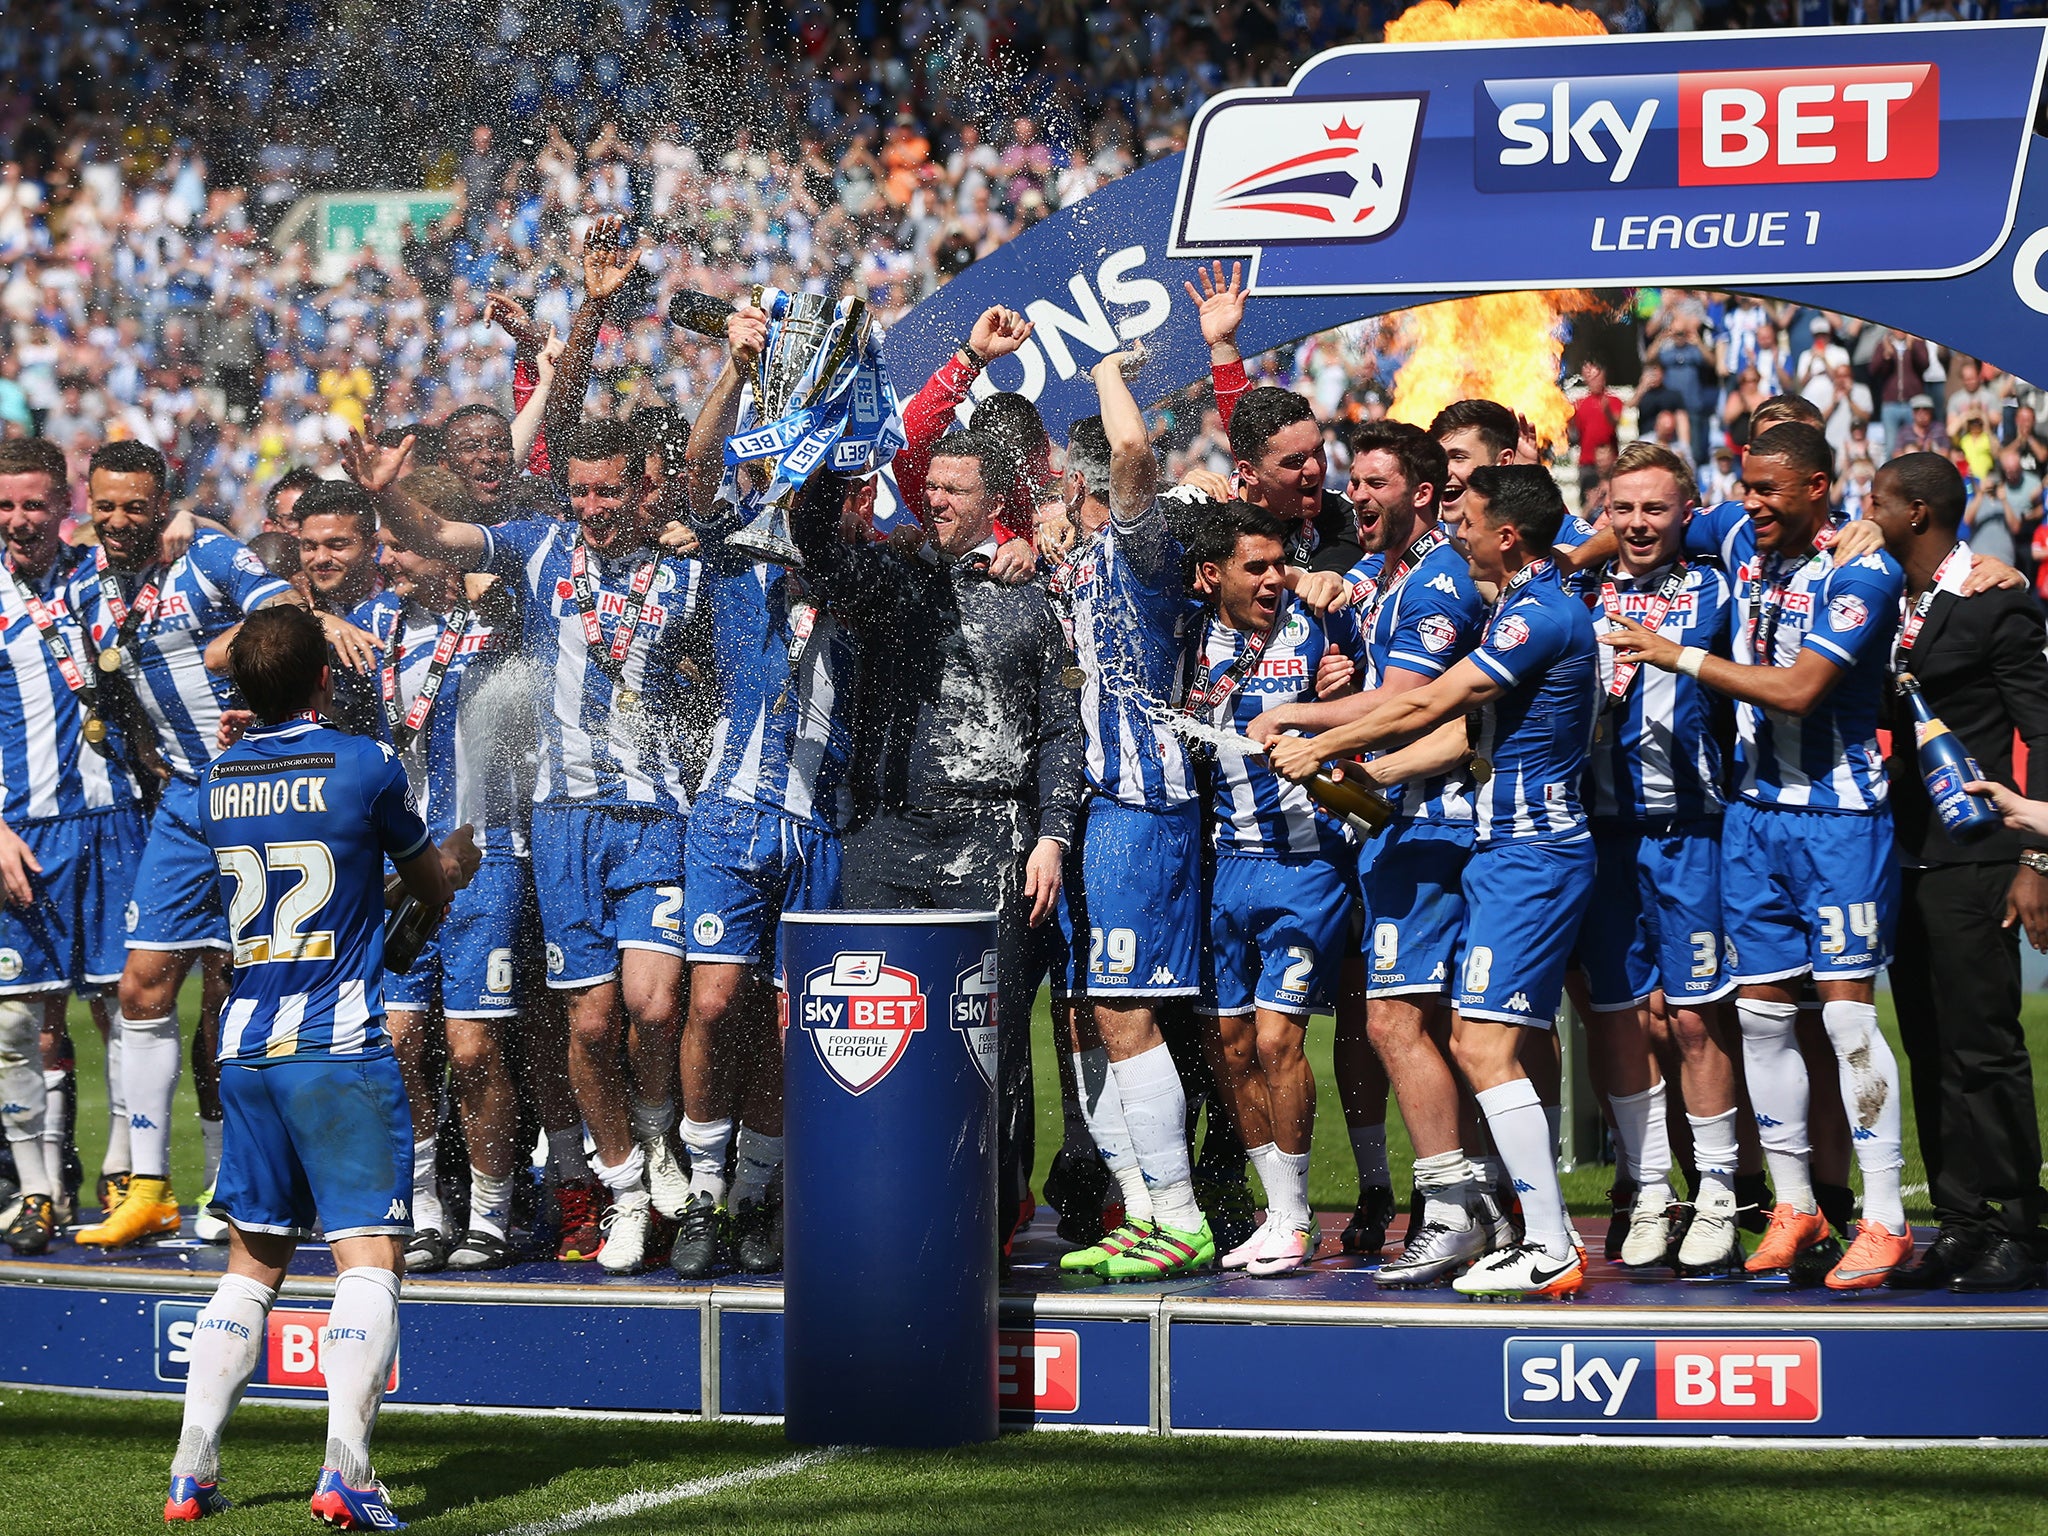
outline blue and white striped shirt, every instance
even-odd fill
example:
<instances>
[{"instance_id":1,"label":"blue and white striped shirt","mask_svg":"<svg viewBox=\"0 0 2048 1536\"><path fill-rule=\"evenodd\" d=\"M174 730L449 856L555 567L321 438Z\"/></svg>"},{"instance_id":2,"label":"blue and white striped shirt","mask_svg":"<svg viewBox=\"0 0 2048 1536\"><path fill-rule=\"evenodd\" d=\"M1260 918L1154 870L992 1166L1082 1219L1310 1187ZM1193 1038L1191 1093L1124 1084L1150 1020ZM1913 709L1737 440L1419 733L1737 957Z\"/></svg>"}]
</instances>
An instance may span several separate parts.
<instances>
[{"instance_id":1,"label":"blue and white striped shirt","mask_svg":"<svg viewBox=\"0 0 2048 1536\"><path fill-rule=\"evenodd\" d=\"M16 578L0 570L0 815L11 825L139 805L139 788L128 766L119 732L111 731L101 750L86 743L81 732L87 713L66 682L53 654L33 619ZM77 668L90 687L98 682L70 604L69 580L76 564L91 552L65 546L44 576L28 583L55 624Z\"/></svg>"},{"instance_id":2,"label":"blue and white striped shirt","mask_svg":"<svg viewBox=\"0 0 2048 1536\"><path fill-rule=\"evenodd\" d=\"M1632 823L1719 817L1723 810L1721 746L1714 730L1715 696L1692 676L1640 666L1621 702L1607 704L1616 663L1614 650L1602 644L1597 652L1603 727L1589 757L1588 808L1594 820ZM1687 565L1683 586L1674 596L1658 632L1681 645L1722 652L1733 608L1734 584L1717 562L1695 560ZM1611 579L1624 617L1645 624L1670 567L1666 565L1638 578L1619 572L1595 578L1596 585ZM1595 612L1596 626L1607 628L1603 613Z\"/></svg>"},{"instance_id":3,"label":"blue and white striped shirt","mask_svg":"<svg viewBox=\"0 0 2048 1536\"><path fill-rule=\"evenodd\" d=\"M96 644L105 647L119 631L105 589L110 582L131 609L137 594L153 580L160 582L154 613L138 622L132 644L123 648L122 669L154 729L166 765L176 777L190 781L218 754L217 733L222 710L236 701L227 676L208 672L203 662L207 646L248 614L291 591L289 584L269 575L255 555L231 536L202 526L185 555L167 568L152 566L142 573L101 572L93 560L81 561L72 577L68 596L74 613L89 621Z\"/></svg>"},{"instance_id":4,"label":"blue and white striped shirt","mask_svg":"<svg viewBox=\"0 0 2048 1536\"><path fill-rule=\"evenodd\" d=\"M1502 596L1472 661L1507 690L1482 710L1477 752L1491 763L1492 773L1475 793L1477 843L1570 841L1589 835L1579 790L1595 720L1598 681L1593 624L1583 603L1564 589L1554 564Z\"/></svg>"},{"instance_id":5,"label":"blue and white striped shirt","mask_svg":"<svg viewBox=\"0 0 2048 1536\"><path fill-rule=\"evenodd\" d=\"M1838 684L1803 718L1737 702L1737 776L1744 799L1768 806L1872 815L1885 806L1889 789L1876 731L1905 584L1903 570L1886 553L1872 552L1839 567L1824 550L1793 564L1759 552L1752 523L1741 503L1729 502L1695 514L1687 530L1688 551L1717 555L1736 581L1732 652L1737 664L1791 666L1805 649L1815 651L1845 672ZM1757 653L1758 618L1773 608L1777 615L1768 658Z\"/></svg>"},{"instance_id":6,"label":"blue and white striped shirt","mask_svg":"<svg viewBox=\"0 0 2048 1536\"><path fill-rule=\"evenodd\" d=\"M849 693L858 659L856 636L829 613L805 601L801 575L778 566L736 559L708 538L703 551L705 600L710 608L720 707L698 796L715 796L778 812L827 831L843 830L851 814L849 774L852 752ZM812 628L793 677L790 661L793 625L808 608Z\"/></svg>"},{"instance_id":7,"label":"blue and white striped shirt","mask_svg":"<svg viewBox=\"0 0 2048 1536\"><path fill-rule=\"evenodd\" d=\"M661 556L621 669L624 687L638 694L637 708L618 708L618 684L589 656L571 574L576 524L534 517L486 528L485 568L521 590L525 653L539 666L546 697L541 712L542 758L533 798L538 803L591 803L688 813L689 802L676 744L688 681L682 673L684 629L699 600L701 569L695 561L643 547L605 557L590 555L589 570L603 642L610 647L627 608L633 575L650 557Z\"/></svg>"},{"instance_id":8,"label":"blue and white striped shirt","mask_svg":"<svg viewBox=\"0 0 2048 1536\"><path fill-rule=\"evenodd\" d=\"M1385 594L1368 599L1367 665L1362 685L1369 691L1383 686L1389 671L1401 670L1433 680L1477 646L1488 608L1471 580L1468 562L1448 541L1429 552ZM1401 820L1470 827L1474 812L1462 778L1440 775L1409 780L1389 793Z\"/></svg>"},{"instance_id":9,"label":"blue and white striped shirt","mask_svg":"<svg viewBox=\"0 0 2048 1536\"><path fill-rule=\"evenodd\" d=\"M417 856L430 842L401 764L385 743L347 734L309 716L253 729L202 773L197 790L198 831L215 855L233 951L231 991L220 1021L219 1058L225 1061L373 1055L389 1051L382 990L385 858L400 862Z\"/></svg>"},{"instance_id":10,"label":"blue and white striped shirt","mask_svg":"<svg viewBox=\"0 0 2048 1536\"><path fill-rule=\"evenodd\" d=\"M1090 789L1135 808L1161 809L1197 799L1193 765L1180 739L1163 723L1180 704L1184 684L1181 627L1188 611L1182 566L1183 548L1168 528L1163 504L1156 502L1129 523L1114 518L1089 541L1077 564L1072 597L1076 658L1086 678L1079 701L1085 734L1085 772Z\"/></svg>"},{"instance_id":11,"label":"blue and white striped shirt","mask_svg":"<svg viewBox=\"0 0 2048 1536\"><path fill-rule=\"evenodd\" d=\"M512 637L473 617L448 664L426 722L400 754L414 797L437 844L464 823L473 827L475 846L485 856L525 857L538 731L532 691L506 662ZM377 637L386 667L396 658L396 705L402 716L419 694L447 625L446 616L388 591L364 602L350 616L350 622ZM391 743L389 711L380 700L376 718L379 738Z\"/></svg>"},{"instance_id":12,"label":"blue and white striped shirt","mask_svg":"<svg viewBox=\"0 0 2048 1536\"><path fill-rule=\"evenodd\" d=\"M1318 814L1304 786L1278 778L1264 753L1248 753L1231 742L1217 746L1212 807L1215 847L1237 855L1305 857L1331 853L1355 841L1348 827ZM1283 593L1274 638L1228 699L1210 709L1204 723L1241 734L1262 712L1315 696L1314 681L1324 654L1333 648L1355 659L1361 652L1356 617L1346 609L1319 618L1302 608L1292 593ZM1244 652L1247 636L1212 617L1205 608L1198 620L1202 686L1214 686Z\"/></svg>"}]
</instances>

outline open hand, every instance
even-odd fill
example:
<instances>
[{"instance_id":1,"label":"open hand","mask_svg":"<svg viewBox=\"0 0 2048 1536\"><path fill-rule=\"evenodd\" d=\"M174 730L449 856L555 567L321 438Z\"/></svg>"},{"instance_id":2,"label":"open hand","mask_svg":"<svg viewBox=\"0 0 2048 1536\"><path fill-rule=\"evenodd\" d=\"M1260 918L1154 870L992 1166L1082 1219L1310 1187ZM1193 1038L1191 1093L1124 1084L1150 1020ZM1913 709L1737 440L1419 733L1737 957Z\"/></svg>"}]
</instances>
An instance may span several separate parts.
<instances>
[{"instance_id":1,"label":"open hand","mask_svg":"<svg viewBox=\"0 0 2048 1536\"><path fill-rule=\"evenodd\" d=\"M416 439L408 434L396 448L381 447L364 438L360 432L352 430L340 453L343 466L350 479L373 495L383 494L402 477L410 461Z\"/></svg>"},{"instance_id":2,"label":"open hand","mask_svg":"<svg viewBox=\"0 0 2048 1536\"><path fill-rule=\"evenodd\" d=\"M583 246L583 268L587 301L607 303L623 286L636 265L637 247L624 236L625 222L621 216L614 215L597 220L586 233Z\"/></svg>"},{"instance_id":3,"label":"open hand","mask_svg":"<svg viewBox=\"0 0 2048 1536\"><path fill-rule=\"evenodd\" d=\"M1242 280L1242 262L1233 262L1227 281L1222 262L1218 259L1211 268L1198 266L1199 291L1195 283L1183 283L1188 295L1196 303L1199 326L1205 343L1213 349L1223 346L1235 351L1236 336L1244 316L1246 296Z\"/></svg>"}]
</instances>

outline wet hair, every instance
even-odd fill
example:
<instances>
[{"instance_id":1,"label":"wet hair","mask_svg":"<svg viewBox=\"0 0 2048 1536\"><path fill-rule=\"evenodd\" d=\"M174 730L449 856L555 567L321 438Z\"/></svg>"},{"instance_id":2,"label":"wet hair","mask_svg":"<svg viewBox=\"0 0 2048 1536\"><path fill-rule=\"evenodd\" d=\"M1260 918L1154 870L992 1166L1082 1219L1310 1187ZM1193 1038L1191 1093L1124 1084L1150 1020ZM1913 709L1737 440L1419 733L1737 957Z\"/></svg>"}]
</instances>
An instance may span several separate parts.
<instances>
[{"instance_id":1,"label":"wet hair","mask_svg":"<svg viewBox=\"0 0 2048 1536\"><path fill-rule=\"evenodd\" d=\"M637 472L641 465L632 461L643 454L633 432L625 423L615 420L591 420L580 423L564 435L559 446L562 461L602 462L617 458L629 460L629 468Z\"/></svg>"},{"instance_id":2,"label":"wet hair","mask_svg":"<svg viewBox=\"0 0 2048 1536\"><path fill-rule=\"evenodd\" d=\"M1947 456L1930 452L1908 452L1891 458L1877 471L1880 477L1890 476L1897 493L1908 500L1926 504L1935 527L1952 533L1960 526L1966 503L1965 487L1960 471Z\"/></svg>"},{"instance_id":3,"label":"wet hair","mask_svg":"<svg viewBox=\"0 0 2048 1536\"><path fill-rule=\"evenodd\" d=\"M408 436L414 438L414 449L410 464L415 469L443 462L445 454L444 428L424 423L414 423L389 427L379 432L375 439L377 447L398 448Z\"/></svg>"},{"instance_id":4,"label":"wet hair","mask_svg":"<svg viewBox=\"0 0 2048 1536\"><path fill-rule=\"evenodd\" d=\"M1797 394L1771 396L1758 405L1751 414L1752 452L1756 437L1778 425L1788 423L1804 423L1820 429L1824 424L1824 414L1809 400Z\"/></svg>"},{"instance_id":5,"label":"wet hair","mask_svg":"<svg viewBox=\"0 0 2048 1536\"><path fill-rule=\"evenodd\" d=\"M1288 527L1263 509L1241 501L1223 502L1196 503L1194 524L1187 546L1187 564L1191 571L1202 563L1226 564L1234 554L1239 540L1245 538L1269 538L1280 544L1284 554L1289 536Z\"/></svg>"},{"instance_id":6,"label":"wet hair","mask_svg":"<svg viewBox=\"0 0 2048 1536\"><path fill-rule=\"evenodd\" d=\"M271 482L264 494L264 513L266 517L276 518L278 502L286 492L296 491L302 494L321 482L321 477L308 466L296 466L286 471ZM381 433L378 442L382 443Z\"/></svg>"},{"instance_id":7,"label":"wet hair","mask_svg":"<svg viewBox=\"0 0 2048 1536\"><path fill-rule=\"evenodd\" d=\"M304 493L295 507L296 520L302 525L309 519L320 516L354 516L365 539L374 542L379 524L375 501L366 491L351 481L333 481L321 479Z\"/></svg>"},{"instance_id":8,"label":"wet hair","mask_svg":"<svg viewBox=\"0 0 2048 1536\"><path fill-rule=\"evenodd\" d=\"M1695 503L1698 498L1697 482L1691 465L1682 457L1662 445L1645 438L1629 443L1616 458L1610 474L1614 477L1650 469L1663 470L1672 475L1677 484L1682 509Z\"/></svg>"},{"instance_id":9,"label":"wet hair","mask_svg":"<svg viewBox=\"0 0 2048 1536\"><path fill-rule=\"evenodd\" d=\"M270 575L287 580L300 571L300 557L298 540L293 536L278 530L261 531L249 540L247 547L263 565Z\"/></svg>"},{"instance_id":10,"label":"wet hair","mask_svg":"<svg viewBox=\"0 0 2048 1536\"><path fill-rule=\"evenodd\" d=\"M45 438L0 439L0 475L43 474L48 477L53 502L64 502L68 497L68 467L65 454L55 442Z\"/></svg>"},{"instance_id":11,"label":"wet hair","mask_svg":"<svg viewBox=\"0 0 2048 1536\"><path fill-rule=\"evenodd\" d=\"M93 452L89 460L88 477L103 470L109 473L126 474L142 473L150 475L160 493L168 482L168 466L163 454L153 447L137 440L127 439L104 444Z\"/></svg>"},{"instance_id":12,"label":"wet hair","mask_svg":"<svg viewBox=\"0 0 2048 1536\"><path fill-rule=\"evenodd\" d=\"M402 487L406 494L443 519L461 521L477 521L477 509L470 496L467 485L455 472L443 466L431 466L406 477ZM500 509L492 509L493 520L503 515Z\"/></svg>"},{"instance_id":13,"label":"wet hair","mask_svg":"<svg viewBox=\"0 0 2048 1536\"><path fill-rule=\"evenodd\" d=\"M1107 503L1111 494L1110 448L1104 423L1099 414L1077 419L1070 427L1066 452L1067 472L1080 474L1089 496Z\"/></svg>"},{"instance_id":14,"label":"wet hair","mask_svg":"<svg viewBox=\"0 0 2048 1536\"><path fill-rule=\"evenodd\" d=\"M1044 462L1049 446L1049 435L1037 407L1030 399L1020 393L1005 391L989 395L976 406L969 419L969 430L990 437L1010 451L1016 479L1021 482L1029 479L1032 466Z\"/></svg>"},{"instance_id":15,"label":"wet hair","mask_svg":"<svg viewBox=\"0 0 2048 1536\"><path fill-rule=\"evenodd\" d=\"M1552 550L1567 511L1561 492L1549 471L1538 465L1510 465L1477 466L1468 477L1467 486L1487 503L1486 520L1491 528L1511 524L1518 530L1525 551L1538 555Z\"/></svg>"},{"instance_id":16,"label":"wet hair","mask_svg":"<svg viewBox=\"0 0 2048 1536\"><path fill-rule=\"evenodd\" d=\"M1801 421L1783 422L1752 438L1748 451L1750 457L1783 458L1794 470L1804 476L1820 473L1832 478L1834 467L1833 451L1821 429Z\"/></svg>"},{"instance_id":17,"label":"wet hair","mask_svg":"<svg viewBox=\"0 0 2048 1536\"><path fill-rule=\"evenodd\" d=\"M1248 391L1236 402L1229 424L1229 439L1232 456L1240 462L1255 463L1265 454L1273 437L1287 427L1303 421L1315 422L1314 410L1307 399L1293 392L1273 386L1259 386Z\"/></svg>"},{"instance_id":18,"label":"wet hair","mask_svg":"<svg viewBox=\"0 0 2048 1536\"><path fill-rule=\"evenodd\" d=\"M1432 505L1439 498L1448 475L1446 455L1440 441L1419 427L1389 418L1361 424L1351 433L1350 446L1354 460L1374 451L1383 451L1394 457L1410 490L1425 485L1430 488Z\"/></svg>"},{"instance_id":19,"label":"wet hair","mask_svg":"<svg viewBox=\"0 0 2048 1536\"><path fill-rule=\"evenodd\" d=\"M663 475L678 474L685 458L692 430L692 421L681 411L666 406L635 412L628 421L642 453L659 455L663 462Z\"/></svg>"},{"instance_id":20,"label":"wet hair","mask_svg":"<svg viewBox=\"0 0 2048 1536\"><path fill-rule=\"evenodd\" d=\"M973 459L978 464L984 489L1000 501L1007 500L1016 482L1015 463L1009 445L991 434L964 429L942 436L930 455L933 465L942 459Z\"/></svg>"},{"instance_id":21,"label":"wet hair","mask_svg":"<svg viewBox=\"0 0 2048 1536\"><path fill-rule=\"evenodd\" d=\"M484 403L475 402L458 407L440 423L440 431L444 436L463 420L480 416L487 417L509 429L511 420L498 408Z\"/></svg>"},{"instance_id":22,"label":"wet hair","mask_svg":"<svg viewBox=\"0 0 2048 1536\"><path fill-rule=\"evenodd\" d=\"M291 603L278 603L258 610L243 621L229 645L229 674L245 702L267 724L275 724L309 707L329 658L328 641L317 617L307 609Z\"/></svg>"},{"instance_id":23,"label":"wet hair","mask_svg":"<svg viewBox=\"0 0 2048 1536\"><path fill-rule=\"evenodd\" d=\"M1477 430L1490 460L1513 449L1519 440L1519 425L1514 413L1500 403L1480 398L1468 398L1454 402L1440 410L1428 428L1429 435L1440 443L1453 432Z\"/></svg>"}]
</instances>

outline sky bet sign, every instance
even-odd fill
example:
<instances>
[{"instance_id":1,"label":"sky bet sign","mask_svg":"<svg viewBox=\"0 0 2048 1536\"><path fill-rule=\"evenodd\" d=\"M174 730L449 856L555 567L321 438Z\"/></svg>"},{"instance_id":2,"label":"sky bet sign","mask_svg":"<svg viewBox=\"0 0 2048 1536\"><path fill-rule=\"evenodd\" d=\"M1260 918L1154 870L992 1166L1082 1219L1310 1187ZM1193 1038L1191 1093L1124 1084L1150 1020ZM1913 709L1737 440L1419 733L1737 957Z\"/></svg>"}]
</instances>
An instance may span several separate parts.
<instances>
[{"instance_id":1,"label":"sky bet sign","mask_svg":"<svg viewBox=\"0 0 2048 1536\"><path fill-rule=\"evenodd\" d=\"M1338 49L1309 63L1286 90L1222 93L1199 113L1182 163L1171 256L1250 255L1255 293L1405 291L1691 282L1710 284L1958 274L1984 261L2009 233L2043 59L2043 29L2026 23L1947 27Z\"/></svg>"},{"instance_id":2,"label":"sky bet sign","mask_svg":"<svg viewBox=\"0 0 2048 1536\"><path fill-rule=\"evenodd\" d=\"M1511 1421L1545 1423L1815 1423L1821 1416L1820 1345L1813 1337L1691 1339L1514 1337L1505 1342L1506 1414Z\"/></svg>"}]
</instances>

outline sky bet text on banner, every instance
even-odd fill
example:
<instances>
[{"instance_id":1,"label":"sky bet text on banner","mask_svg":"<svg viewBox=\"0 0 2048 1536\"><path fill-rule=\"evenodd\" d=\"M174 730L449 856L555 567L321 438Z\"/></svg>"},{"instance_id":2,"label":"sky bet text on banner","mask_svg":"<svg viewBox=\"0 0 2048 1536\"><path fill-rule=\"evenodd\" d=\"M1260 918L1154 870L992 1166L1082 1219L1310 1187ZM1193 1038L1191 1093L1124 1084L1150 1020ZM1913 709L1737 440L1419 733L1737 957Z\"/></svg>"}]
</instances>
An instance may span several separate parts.
<instances>
[{"instance_id":1,"label":"sky bet text on banner","mask_svg":"<svg viewBox=\"0 0 2048 1536\"><path fill-rule=\"evenodd\" d=\"M1737 289L1861 316L1955 346L2025 377L2048 376L2048 159L2030 133L2048 28L2035 22L1338 49L1308 62L1285 90L1221 93L1196 118L1188 150L1113 182L1028 231L924 300L888 336L889 363L901 379L925 378L992 302L1023 309L1038 327L1033 340L978 379L975 391L1021 390L1056 424L1097 410L1086 372L1101 355L1142 339L1151 358L1137 386L1153 400L1207 375L1207 352L1182 284L1202 259L1246 259L1253 293L1239 341L1248 355L1360 318L1482 289L1668 284Z\"/></svg>"}]
</instances>

